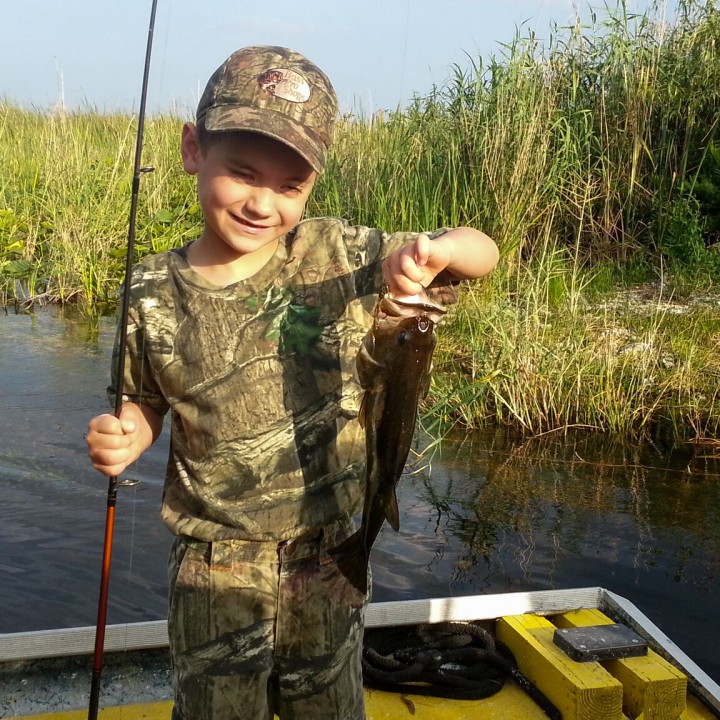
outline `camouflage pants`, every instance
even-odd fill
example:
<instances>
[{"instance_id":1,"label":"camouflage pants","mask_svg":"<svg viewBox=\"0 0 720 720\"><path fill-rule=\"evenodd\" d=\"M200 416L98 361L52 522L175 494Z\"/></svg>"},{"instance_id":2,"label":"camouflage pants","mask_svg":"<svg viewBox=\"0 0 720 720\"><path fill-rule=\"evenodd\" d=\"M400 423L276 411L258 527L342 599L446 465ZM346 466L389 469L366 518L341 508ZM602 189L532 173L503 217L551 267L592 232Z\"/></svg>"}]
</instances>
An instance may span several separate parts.
<instances>
[{"instance_id":1,"label":"camouflage pants","mask_svg":"<svg viewBox=\"0 0 720 720\"><path fill-rule=\"evenodd\" d=\"M170 555L170 598L169 631L175 690L174 720L270 720L275 712L282 720L360 720L365 717L361 665L363 621L367 598L346 581L327 552L353 531L349 520L329 528L317 538L292 540L281 544L233 540L205 543L178 537Z\"/></svg>"}]
</instances>

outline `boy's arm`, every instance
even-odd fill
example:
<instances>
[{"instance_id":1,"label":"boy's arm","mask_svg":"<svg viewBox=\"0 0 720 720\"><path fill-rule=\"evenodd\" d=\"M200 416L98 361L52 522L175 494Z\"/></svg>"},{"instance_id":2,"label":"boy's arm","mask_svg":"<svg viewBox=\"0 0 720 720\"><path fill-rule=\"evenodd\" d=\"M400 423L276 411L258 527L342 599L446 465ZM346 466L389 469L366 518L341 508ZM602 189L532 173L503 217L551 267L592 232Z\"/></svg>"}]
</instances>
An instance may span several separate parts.
<instances>
[{"instance_id":1,"label":"boy's arm","mask_svg":"<svg viewBox=\"0 0 720 720\"><path fill-rule=\"evenodd\" d=\"M397 294L414 295L430 284L437 274L446 269L455 279L473 279L483 277L492 271L497 264L499 257L498 249L493 240L480 231L467 227L459 227L449 231L432 240L425 234L418 235L415 241L391 253L383 263L383 275L390 291Z\"/></svg>"},{"instance_id":2,"label":"boy's arm","mask_svg":"<svg viewBox=\"0 0 720 720\"><path fill-rule=\"evenodd\" d=\"M122 405L119 419L111 414L104 414L94 417L88 425L86 440L93 467L108 476L118 476L148 448L156 441L162 431L163 417L148 405L127 402Z\"/></svg>"}]
</instances>

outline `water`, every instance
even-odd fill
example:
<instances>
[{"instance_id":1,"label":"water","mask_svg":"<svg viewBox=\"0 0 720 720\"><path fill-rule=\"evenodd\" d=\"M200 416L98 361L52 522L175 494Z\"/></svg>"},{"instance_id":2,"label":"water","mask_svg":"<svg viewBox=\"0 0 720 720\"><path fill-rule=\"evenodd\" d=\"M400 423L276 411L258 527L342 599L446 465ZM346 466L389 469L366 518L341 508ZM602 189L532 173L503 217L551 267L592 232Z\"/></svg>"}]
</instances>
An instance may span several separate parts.
<instances>
[{"instance_id":1,"label":"water","mask_svg":"<svg viewBox=\"0 0 720 720\"><path fill-rule=\"evenodd\" d=\"M107 480L89 465L84 437L88 419L101 412L111 412L105 393L115 323L108 318L91 327L52 308L32 315L0 315L0 544L0 632L94 625L95 621L107 498ZM112 623L165 617L165 553L172 539L156 516L161 494L166 442L165 438L133 468L143 481L137 488L119 490L111 588L112 601L107 620Z\"/></svg>"},{"instance_id":2,"label":"water","mask_svg":"<svg viewBox=\"0 0 720 720\"><path fill-rule=\"evenodd\" d=\"M578 432L574 437L550 435L521 442L496 431L450 437L430 464L403 478L400 488L401 533L384 528L373 550L374 601L600 585L629 598L714 678L720 681L720 606L717 588L720 554L720 458L703 448L668 451L648 445L627 446L599 434ZM83 434L89 417L109 409L105 396L114 322L104 318L92 328L53 309L31 315L0 316L0 632L95 625L108 482L88 465ZM165 436L132 471L142 481L136 488L119 490L108 623L158 620L166 616L166 554L172 539L158 518L167 445Z\"/></svg>"}]
</instances>

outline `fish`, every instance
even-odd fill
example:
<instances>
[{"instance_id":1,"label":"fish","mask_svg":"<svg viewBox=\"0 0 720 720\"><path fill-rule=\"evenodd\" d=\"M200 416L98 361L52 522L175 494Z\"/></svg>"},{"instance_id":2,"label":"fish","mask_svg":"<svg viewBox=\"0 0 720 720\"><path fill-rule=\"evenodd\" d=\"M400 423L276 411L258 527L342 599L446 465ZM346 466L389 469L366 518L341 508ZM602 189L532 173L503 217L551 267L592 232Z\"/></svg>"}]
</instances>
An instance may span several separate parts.
<instances>
[{"instance_id":1,"label":"fish","mask_svg":"<svg viewBox=\"0 0 720 720\"><path fill-rule=\"evenodd\" d=\"M340 570L355 588L367 594L370 551L385 520L395 531L399 531L399 514L396 489L408 456L416 425L419 405L429 389L432 357L436 343L435 327L446 313L446 308L432 301L425 292L417 296L396 298L382 291L374 312L373 325L361 344L356 363L358 379L364 391L358 419L365 431L366 449L365 493L361 524L357 531L331 551Z\"/></svg>"}]
</instances>

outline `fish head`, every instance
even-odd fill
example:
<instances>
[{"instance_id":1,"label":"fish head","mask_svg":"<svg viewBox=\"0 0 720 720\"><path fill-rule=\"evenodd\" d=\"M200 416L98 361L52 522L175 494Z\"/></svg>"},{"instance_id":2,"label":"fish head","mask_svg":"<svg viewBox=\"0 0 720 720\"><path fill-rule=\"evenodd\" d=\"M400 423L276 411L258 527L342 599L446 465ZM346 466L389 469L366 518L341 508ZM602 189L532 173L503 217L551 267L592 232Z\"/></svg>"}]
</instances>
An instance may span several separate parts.
<instances>
[{"instance_id":1,"label":"fish head","mask_svg":"<svg viewBox=\"0 0 720 720\"><path fill-rule=\"evenodd\" d=\"M418 315L407 318L403 318L398 324L397 329L388 333L388 341L396 346L398 350L409 346L416 351L424 347L429 343L434 343L434 328L435 324L427 315Z\"/></svg>"},{"instance_id":2,"label":"fish head","mask_svg":"<svg viewBox=\"0 0 720 720\"><path fill-rule=\"evenodd\" d=\"M357 357L356 366L358 378L364 390L378 390L387 382L390 375L395 376L405 368L409 371L413 369L421 373L429 370L430 362L435 345L435 325L445 316L446 308L433 302L424 292L418 296L397 298L383 291L375 308L372 328L365 336Z\"/></svg>"},{"instance_id":3,"label":"fish head","mask_svg":"<svg viewBox=\"0 0 720 720\"><path fill-rule=\"evenodd\" d=\"M373 342L372 351L373 360L382 370L385 382L389 376L397 376L397 373L416 371L422 373L428 369L436 341L434 321L426 313L407 317L387 317L383 319L376 319L372 333Z\"/></svg>"}]
</instances>

